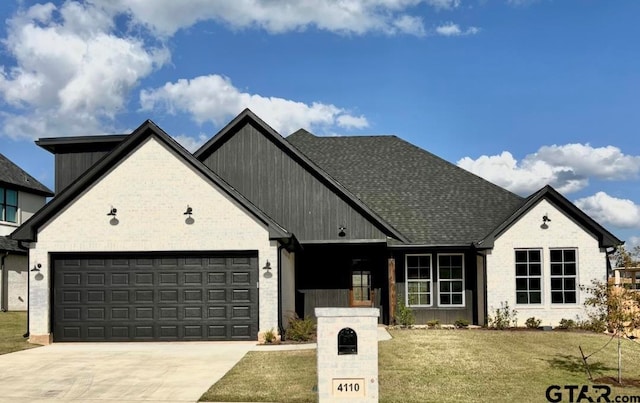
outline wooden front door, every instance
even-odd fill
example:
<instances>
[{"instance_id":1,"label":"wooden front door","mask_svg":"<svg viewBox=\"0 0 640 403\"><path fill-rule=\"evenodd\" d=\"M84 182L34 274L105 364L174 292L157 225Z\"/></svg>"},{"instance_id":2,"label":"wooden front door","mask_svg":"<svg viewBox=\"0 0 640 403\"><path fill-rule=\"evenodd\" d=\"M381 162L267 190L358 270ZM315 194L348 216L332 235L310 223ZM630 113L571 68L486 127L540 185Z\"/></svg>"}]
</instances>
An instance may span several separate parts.
<instances>
[{"instance_id":1,"label":"wooden front door","mask_svg":"<svg viewBox=\"0 0 640 403\"><path fill-rule=\"evenodd\" d=\"M372 287L372 272L369 267L368 261L363 259L354 259L352 262L350 299L350 305L353 307L372 307L374 303L374 291Z\"/></svg>"}]
</instances>

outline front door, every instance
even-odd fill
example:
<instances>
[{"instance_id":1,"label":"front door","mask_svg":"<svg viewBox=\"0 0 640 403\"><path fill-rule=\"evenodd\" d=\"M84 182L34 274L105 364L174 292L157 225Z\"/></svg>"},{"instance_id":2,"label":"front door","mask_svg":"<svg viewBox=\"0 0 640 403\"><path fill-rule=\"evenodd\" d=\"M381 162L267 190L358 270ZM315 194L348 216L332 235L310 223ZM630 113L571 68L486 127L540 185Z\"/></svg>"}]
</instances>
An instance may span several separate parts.
<instances>
[{"instance_id":1,"label":"front door","mask_svg":"<svg viewBox=\"0 0 640 403\"><path fill-rule=\"evenodd\" d=\"M353 307L372 307L374 299L374 291L372 287L372 272L370 268L370 261L363 259L353 259L352 261L350 299L350 305Z\"/></svg>"}]
</instances>

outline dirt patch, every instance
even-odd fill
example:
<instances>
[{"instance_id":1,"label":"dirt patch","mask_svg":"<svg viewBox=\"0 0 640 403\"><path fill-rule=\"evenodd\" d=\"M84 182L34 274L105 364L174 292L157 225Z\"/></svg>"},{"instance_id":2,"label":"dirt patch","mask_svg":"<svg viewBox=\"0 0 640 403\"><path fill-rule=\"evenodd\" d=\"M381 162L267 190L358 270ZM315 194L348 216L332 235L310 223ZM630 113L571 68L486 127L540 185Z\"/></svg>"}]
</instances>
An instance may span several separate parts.
<instances>
[{"instance_id":1,"label":"dirt patch","mask_svg":"<svg viewBox=\"0 0 640 403\"><path fill-rule=\"evenodd\" d=\"M594 384L606 384L619 387L631 387L640 388L640 379L624 378L623 376L621 384L617 382L617 377L600 377L592 380Z\"/></svg>"}]
</instances>

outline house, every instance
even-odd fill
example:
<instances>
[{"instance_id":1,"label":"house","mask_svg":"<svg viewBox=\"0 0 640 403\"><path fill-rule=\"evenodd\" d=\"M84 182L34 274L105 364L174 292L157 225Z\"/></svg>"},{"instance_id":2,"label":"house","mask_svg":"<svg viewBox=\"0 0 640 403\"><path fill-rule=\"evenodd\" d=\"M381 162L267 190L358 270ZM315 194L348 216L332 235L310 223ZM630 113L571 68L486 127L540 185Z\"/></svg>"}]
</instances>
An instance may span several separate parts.
<instances>
[{"instance_id":1,"label":"house","mask_svg":"<svg viewBox=\"0 0 640 403\"><path fill-rule=\"evenodd\" d=\"M46 203L46 198L54 195L51 191L0 153L0 311L18 311L27 309L28 256L26 248L21 248L17 240L9 239L9 235Z\"/></svg>"},{"instance_id":2,"label":"house","mask_svg":"<svg viewBox=\"0 0 640 403\"><path fill-rule=\"evenodd\" d=\"M394 136L318 137L302 130L284 138L247 109L192 155L149 120L129 135L40 139L38 144L56 155L56 197L11 236L29 246L30 264L39 270L30 283L30 341L44 343L53 341L182 340L256 340L260 332L285 329L289 317L312 315L316 306L372 306L380 308L382 323L392 323L398 300L412 309L419 324L434 319L446 324L462 318L480 325L504 301L517 309L521 320L534 315L548 325L583 314L584 294L578 286L607 276L608 254L622 242L549 186L524 199Z\"/></svg>"}]
</instances>

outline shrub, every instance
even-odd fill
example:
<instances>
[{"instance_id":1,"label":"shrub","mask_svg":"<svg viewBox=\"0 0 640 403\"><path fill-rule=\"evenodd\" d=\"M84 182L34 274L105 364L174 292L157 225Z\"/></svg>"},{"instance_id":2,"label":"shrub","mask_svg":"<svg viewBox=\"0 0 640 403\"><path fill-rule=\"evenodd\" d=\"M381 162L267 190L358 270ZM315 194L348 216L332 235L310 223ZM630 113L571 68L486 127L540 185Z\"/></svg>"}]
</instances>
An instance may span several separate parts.
<instances>
[{"instance_id":1,"label":"shrub","mask_svg":"<svg viewBox=\"0 0 640 403\"><path fill-rule=\"evenodd\" d=\"M605 332L607 329L607 325L606 321L601 320L594 318L583 320L577 320L576 325L579 329L583 330L588 331L599 333Z\"/></svg>"},{"instance_id":2,"label":"shrub","mask_svg":"<svg viewBox=\"0 0 640 403\"><path fill-rule=\"evenodd\" d=\"M291 340L300 342L304 342L308 341L312 339L315 333L315 325L313 321L310 317L300 318L296 315L294 315L289 318L289 323L285 333L287 338Z\"/></svg>"},{"instance_id":3,"label":"shrub","mask_svg":"<svg viewBox=\"0 0 640 403\"><path fill-rule=\"evenodd\" d=\"M277 339L277 336L273 328L270 329L264 333L264 337L265 343L270 344L275 343Z\"/></svg>"},{"instance_id":4,"label":"shrub","mask_svg":"<svg viewBox=\"0 0 640 403\"><path fill-rule=\"evenodd\" d=\"M468 327L470 323L468 320L464 319L458 319L454 322L454 326L457 328L466 328Z\"/></svg>"},{"instance_id":5,"label":"shrub","mask_svg":"<svg viewBox=\"0 0 640 403\"><path fill-rule=\"evenodd\" d=\"M507 301L505 301L500 304L500 308L494 309L494 314L488 317L488 327L494 329L503 330L508 328L513 325L515 326L517 323L517 311L510 308Z\"/></svg>"},{"instance_id":6,"label":"shrub","mask_svg":"<svg viewBox=\"0 0 640 403\"><path fill-rule=\"evenodd\" d=\"M570 330L575 328L576 326L576 322L572 319L568 319L564 318L560 320L558 328L565 330Z\"/></svg>"},{"instance_id":7,"label":"shrub","mask_svg":"<svg viewBox=\"0 0 640 403\"><path fill-rule=\"evenodd\" d=\"M399 300L398 305L396 312L396 321L399 325L407 327L412 327L415 323L415 319L413 311L409 308L405 306L404 302L400 301Z\"/></svg>"},{"instance_id":8,"label":"shrub","mask_svg":"<svg viewBox=\"0 0 640 403\"><path fill-rule=\"evenodd\" d=\"M430 320L426 322L427 326L430 328L434 328L439 327L439 320L435 319L434 320Z\"/></svg>"},{"instance_id":9,"label":"shrub","mask_svg":"<svg viewBox=\"0 0 640 403\"><path fill-rule=\"evenodd\" d=\"M529 317L525 322L525 326L530 329L536 329L539 327L540 327L542 321L541 320L534 317Z\"/></svg>"}]
</instances>

